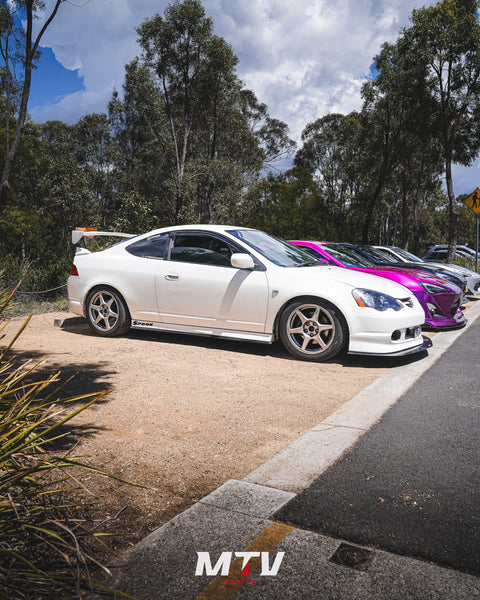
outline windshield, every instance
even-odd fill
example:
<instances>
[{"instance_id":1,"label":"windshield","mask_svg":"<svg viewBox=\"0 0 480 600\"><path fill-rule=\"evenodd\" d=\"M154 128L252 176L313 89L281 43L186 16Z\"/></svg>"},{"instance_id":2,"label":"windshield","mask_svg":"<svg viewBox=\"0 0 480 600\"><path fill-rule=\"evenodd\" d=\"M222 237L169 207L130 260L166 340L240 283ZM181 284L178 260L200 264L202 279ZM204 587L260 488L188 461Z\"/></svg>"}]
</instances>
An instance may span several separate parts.
<instances>
[{"instance_id":1,"label":"windshield","mask_svg":"<svg viewBox=\"0 0 480 600\"><path fill-rule=\"evenodd\" d=\"M399 261L390 255L382 250L371 246L365 245L358 246L369 254L373 260L380 262L385 262L394 263Z\"/></svg>"},{"instance_id":2,"label":"windshield","mask_svg":"<svg viewBox=\"0 0 480 600\"><path fill-rule=\"evenodd\" d=\"M401 257L410 262L416 262L420 263L423 262L420 258L413 254L401 248L395 247L394 249L396 253L400 255Z\"/></svg>"},{"instance_id":3,"label":"windshield","mask_svg":"<svg viewBox=\"0 0 480 600\"><path fill-rule=\"evenodd\" d=\"M373 262L360 254L353 249L339 244L326 244L319 246L339 261L346 267L363 268L376 266Z\"/></svg>"},{"instance_id":4,"label":"windshield","mask_svg":"<svg viewBox=\"0 0 480 600\"><path fill-rule=\"evenodd\" d=\"M273 263L282 267L322 266L324 263L316 259L301 249L281 239L258 230L230 230L229 233L242 241Z\"/></svg>"}]
</instances>

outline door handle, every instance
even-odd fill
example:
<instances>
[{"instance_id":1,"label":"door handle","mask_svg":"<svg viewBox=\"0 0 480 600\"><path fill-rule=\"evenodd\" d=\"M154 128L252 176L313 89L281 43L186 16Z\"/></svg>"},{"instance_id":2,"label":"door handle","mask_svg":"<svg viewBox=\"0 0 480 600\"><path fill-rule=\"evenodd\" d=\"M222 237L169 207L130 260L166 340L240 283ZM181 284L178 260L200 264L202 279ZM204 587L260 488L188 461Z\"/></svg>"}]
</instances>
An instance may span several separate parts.
<instances>
[{"instance_id":1,"label":"door handle","mask_svg":"<svg viewBox=\"0 0 480 600\"><path fill-rule=\"evenodd\" d=\"M169 281L174 281L179 280L179 275L177 274L165 274L164 278Z\"/></svg>"}]
</instances>

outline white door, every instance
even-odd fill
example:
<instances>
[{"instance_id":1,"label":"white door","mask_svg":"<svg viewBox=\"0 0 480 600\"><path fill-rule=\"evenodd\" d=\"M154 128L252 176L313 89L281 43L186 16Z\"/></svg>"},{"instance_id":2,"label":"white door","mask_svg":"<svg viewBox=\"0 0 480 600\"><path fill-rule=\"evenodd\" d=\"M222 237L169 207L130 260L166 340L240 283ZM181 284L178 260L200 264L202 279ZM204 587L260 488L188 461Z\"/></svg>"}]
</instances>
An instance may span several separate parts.
<instances>
[{"instance_id":1,"label":"white door","mask_svg":"<svg viewBox=\"0 0 480 600\"><path fill-rule=\"evenodd\" d=\"M266 272L262 270L247 270L234 268L230 264L231 253L238 250L229 246L228 242L207 234L180 234L175 239L169 260L160 262L156 275L156 285L158 308L163 322L172 324L230 330L257 332L264 332L269 294Z\"/></svg>"}]
</instances>

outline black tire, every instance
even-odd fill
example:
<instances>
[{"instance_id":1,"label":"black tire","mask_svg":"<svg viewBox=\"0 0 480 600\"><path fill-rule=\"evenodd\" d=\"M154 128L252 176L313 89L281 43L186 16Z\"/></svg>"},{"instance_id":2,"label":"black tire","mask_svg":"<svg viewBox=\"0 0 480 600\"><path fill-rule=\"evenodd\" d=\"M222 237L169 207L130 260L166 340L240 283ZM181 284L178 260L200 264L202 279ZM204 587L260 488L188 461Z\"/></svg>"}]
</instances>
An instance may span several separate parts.
<instances>
[{"instance_id":1,"label":"black tire","mask_svg":"<svg viewBox=\"0 0 480 600\"><path fill-rule=\"evenodd\" d=\"M108 337L120 336L129 330L131 323L130 315L123 299L118 292L108 286L93 289L87 296L86 307L86 315L87 321L91 329L98 335Z\"/></svg>"},{"instance_id":2,"label":"black tire","mask_svg":"<svg viewBox=\"0 0 480 600\"><path fill-rule=\"evenodd\" d=\"M348 331L343 316L335 307L319 299L306 299L301 301L297 301L287 306L282 313L279 324L279 333L282 342L287 351L295 357L303 360L321 362L329 359L341 352L347 343Z\"/></svg>"}]
</instances>

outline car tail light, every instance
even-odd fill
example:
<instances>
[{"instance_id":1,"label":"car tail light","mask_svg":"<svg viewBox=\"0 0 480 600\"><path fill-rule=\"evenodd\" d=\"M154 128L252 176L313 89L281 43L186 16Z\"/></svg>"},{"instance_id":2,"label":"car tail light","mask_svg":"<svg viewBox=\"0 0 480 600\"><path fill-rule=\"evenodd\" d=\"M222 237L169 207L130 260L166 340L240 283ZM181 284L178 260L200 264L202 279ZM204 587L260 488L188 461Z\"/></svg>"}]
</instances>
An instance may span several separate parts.
<instances>
[{"instance_id":1,"label":"car tail light","mask_svg":"<svg viewBox=\"0 0 480 600\"><path fill-rule=\"evenodd\" d=\"M71 275L74 276L79 276L79 274L77 268L75 264L73 264L71 270Z\"/></svg>"}]
</instances>

